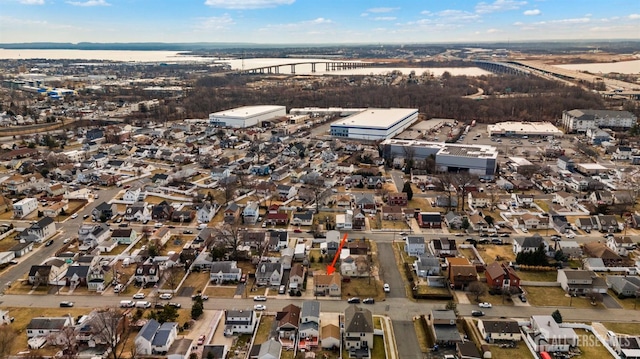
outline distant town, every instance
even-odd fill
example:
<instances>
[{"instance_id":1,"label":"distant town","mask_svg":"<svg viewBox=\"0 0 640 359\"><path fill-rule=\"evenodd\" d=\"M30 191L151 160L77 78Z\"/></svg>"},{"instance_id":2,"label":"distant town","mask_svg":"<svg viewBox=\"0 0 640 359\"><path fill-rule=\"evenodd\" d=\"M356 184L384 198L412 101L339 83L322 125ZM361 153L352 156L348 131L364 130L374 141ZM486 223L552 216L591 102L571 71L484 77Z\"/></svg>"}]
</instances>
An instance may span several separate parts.
<instances>
[{"instance_id":1,"label":"distant town","mask_svg":"<svg viewBox=\"0 0 640 359\"><path fill-rule=\"evenodd\" d=\"M637 42L602 43L509 44L246 48L203 47L194 49L179 43L140 54L145 60L95 59L82 51L136 49L67 47L33 49L14 44L3 48L42 51L35 57L0 58L0 358L134 358L205 359L345 358L398 359L427 358L640 358L640 79L640 72L623 70L640 64ZM176 61L162 51L193 51ZM613 68L609 71L581 70L587 65ZM65 50L81 55L78 59L66 58Z\"/></svg>"}]
</instances>

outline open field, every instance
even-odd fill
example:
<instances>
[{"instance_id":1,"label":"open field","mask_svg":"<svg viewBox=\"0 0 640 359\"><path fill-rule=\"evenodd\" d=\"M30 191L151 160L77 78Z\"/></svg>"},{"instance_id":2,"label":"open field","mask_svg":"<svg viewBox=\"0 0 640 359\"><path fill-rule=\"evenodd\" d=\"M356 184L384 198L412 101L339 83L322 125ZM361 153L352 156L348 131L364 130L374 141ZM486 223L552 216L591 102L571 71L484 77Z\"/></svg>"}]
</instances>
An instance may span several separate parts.
<instances>
[{"instance_id":1,"label":"open field","mask_svg":"<svg viewBox=\"0 0 640 359\"><path fill-rule=\"evenodd\" d=\"M555 282L557 279L557 271L553 270L549 271L522 271L518 270L516 272L520 279L524 281L528 281L551 282Z\"/></svg>"},{"instance_id":2,"label":"open field","mask_svg":"<svg viewBox=\"0 0 640 359\"><path fill-rule=\"evenodd\" d=\"M383 288L382 290L383 284L374 278L351 278L349 282L342 282L342 298L345 299L356 296L362 298L372 297L377 300L384 299Z\"/></svg>"},{"instance_id":3,"label":"open field","mask_svg":"<svg viewBox=\"0 0 640 359\"><path fill-rule=\"evenodd\" d=\"M233 298L234 295L236 291L236 287L234 286L208 286L204 293L205 294L212 298Z\"/></svg>"},{"instance_id":4,"label":"open field","mask_svg":"<svg viewBox=\"0 0 640 359\"><path fill-rule=\"evenodd\" d=\"M510 245L478 245L477 248L478 252L484 261L488 264L495 262L504 262L515 261L515 255Z\"/></svg>"},{"instance_id":5,"label":"open field","mask_svg":"<svg viewBox=\"0 0 640 359\"><path fill-rule=\"evenodd\" d=\"M194 293L200 290L203 290L210 279L210 276L208 272L191 272L183 284L181 288L190 287L194 287Z\"/></svg>"},{"instance_id":6,"label":"open field","mask_svg":"<svg viewBox=\"0 0 640 359\"><path fill-rule=\"evenodd\" d=\"M498 346L491 346L490 349L493 359L511 359L516 358L521 359L534 358L524 342L520 341L517 344L516 348L501 348Z\"/></svg>"}]
</instances>

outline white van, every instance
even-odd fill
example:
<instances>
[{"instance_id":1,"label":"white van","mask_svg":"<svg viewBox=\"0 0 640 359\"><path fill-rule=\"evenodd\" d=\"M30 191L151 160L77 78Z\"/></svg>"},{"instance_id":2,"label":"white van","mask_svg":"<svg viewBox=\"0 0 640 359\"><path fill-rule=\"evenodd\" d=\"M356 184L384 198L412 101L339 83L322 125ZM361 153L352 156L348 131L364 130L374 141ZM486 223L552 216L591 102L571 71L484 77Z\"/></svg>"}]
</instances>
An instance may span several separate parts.
<instances>
[{"instance_id":1,"label":"white van","mask_svg":"<svg viewBox=\"0 0 640 359\"><path fill-rule=\"evenodd\" d=\"M135 307L138 308L149 308L151 307L151 303L147 301L139 301L135 302Z\"/></svg>"},{"instance_id":2,"label":"white van","mask_svg":"<svg viewBox=\"0 0 640 359\"><path fill-rule=\"evenodd\" d=\"M120 301L120 307L123 308L133 308L136 303L134 301L130 300L124 300Z\"/></svg>"}]
</instances>

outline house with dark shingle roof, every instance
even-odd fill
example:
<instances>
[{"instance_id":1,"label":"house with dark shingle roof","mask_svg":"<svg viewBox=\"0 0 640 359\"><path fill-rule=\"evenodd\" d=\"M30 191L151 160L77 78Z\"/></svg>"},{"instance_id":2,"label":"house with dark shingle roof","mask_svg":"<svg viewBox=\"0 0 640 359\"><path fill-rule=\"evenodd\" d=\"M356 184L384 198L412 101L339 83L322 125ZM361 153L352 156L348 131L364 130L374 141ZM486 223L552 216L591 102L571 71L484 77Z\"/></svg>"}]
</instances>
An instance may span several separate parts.
<instances>
[{"instance_id":1,"label":"house with dark shingle roof","mask_svg":"<svg viewBox=\"0 0 640 359\"><path fill-rule=\"evenodd\" d=\"M224 335L228 336L236 334L252 334L255 328L256 322L256 315L255 311L249 310L225 310L225 322Z\"/></svg>"},{"instance_id":2,"label":"house with dark shingle roof","mask_svg":"<svg viewBox=\"0 0 640 359\"><path fill-rule=\"evenodd\" d=\"M72 326L74 322L72 317L67 316L65 317L38 317L32 318L26 328L27 330L27 338L44 337L49 340L53 339L52 341L57 344L59 341L56 335L61 332L65 327Z\"/></svg>"},{"instance_id":3,"label":"house with dark shingle roof","mask_svg":"<svg viewBox=\"0 0 640 359\"><path fill-rule=\"evenodd\" d=\"M352 355L362 358L370 358L370 350L373 349L374 342L373 341L374 331L373 318L370 310L352 304L345 309L344 318L344 341L345 349Z\"/></svg>"},{"instance_id":4,"label":"house with dark shingle roof","mask_svg":"<svg viewBox=\"0 0 640 359\"><path fill-rule=\"evenodd\" d=\"M278 332L278 336L283 346L288 348L294 346L299 326L301 308L293 304L289 304L280 311L276 313L276 328Z\"/></svg>"},{"instance_id":5,"label":"house with dark shingle roof","mask_svg":"<svg viewBox=\"0 0 640 359\"><path fill-rule=\"evenodd\" d=\"M495 289L510 288L520 288L520 279L519 277L512 268L503 263L494 262L486 266L485 272L485 276L487 281L487 285L491 288Z\"/></svg>"},{"instance_id":6,"label":"house with dark shingle roof","mask_svg":"<svg viewBox=\"0 0 640 359\"><path fill-rule=\"evenodd\" d=\"M518 341L522 340L522 333L517 321L510 319L502 319L490 320L478 320L477 326L481 334L486 341L490 343L496 340L509 340Z\"/></svg>"},{"instance_id":7,"label":"house with dark shingle roof","mask_svg":"<svg viewBox=\"0 0 640 359\"><path fill-rule=\"evenodd\" d=\"M535 252L541 245L544 246L545 254L548 250L548 245L546 241L538 234L533 235L535 236L515 238L513 242L513 251L516 255L521 252Z\"/></svg>"}]
</instances>

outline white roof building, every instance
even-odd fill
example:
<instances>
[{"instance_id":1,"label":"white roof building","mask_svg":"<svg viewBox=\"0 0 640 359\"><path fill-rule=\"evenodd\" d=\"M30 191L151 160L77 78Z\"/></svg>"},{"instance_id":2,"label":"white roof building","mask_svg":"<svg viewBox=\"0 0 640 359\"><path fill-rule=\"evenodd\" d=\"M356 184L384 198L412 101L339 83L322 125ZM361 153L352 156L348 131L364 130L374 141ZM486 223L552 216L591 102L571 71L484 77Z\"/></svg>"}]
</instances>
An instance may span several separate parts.
<instances>
[{"instance_id":1,"label":"white roof building","mask_svg":"<svg viewBox=\"0 0 640 359\"><path fill-rule=\"evenodd\" d=\"M392 137L408 128L418 120L418 109L397 108L383 109L371 108L336 121L331 124L331 135L335 137L344 137L353 139L376 140L387 139Z\"/></svg>"},{"instance_id":2,"label":"white roof building","mask_svg":"<svg viewBox=\"0 0 640 359\"><path fill-rule=\"evenodd\" d=\"M209 114L209 121L211 125L217 126L237 128L244 128L258 125L260 122L286 116L286 107L277 105L260 105L256 106L246 106L217 112Z\"/></svg>"}]
</instances>

